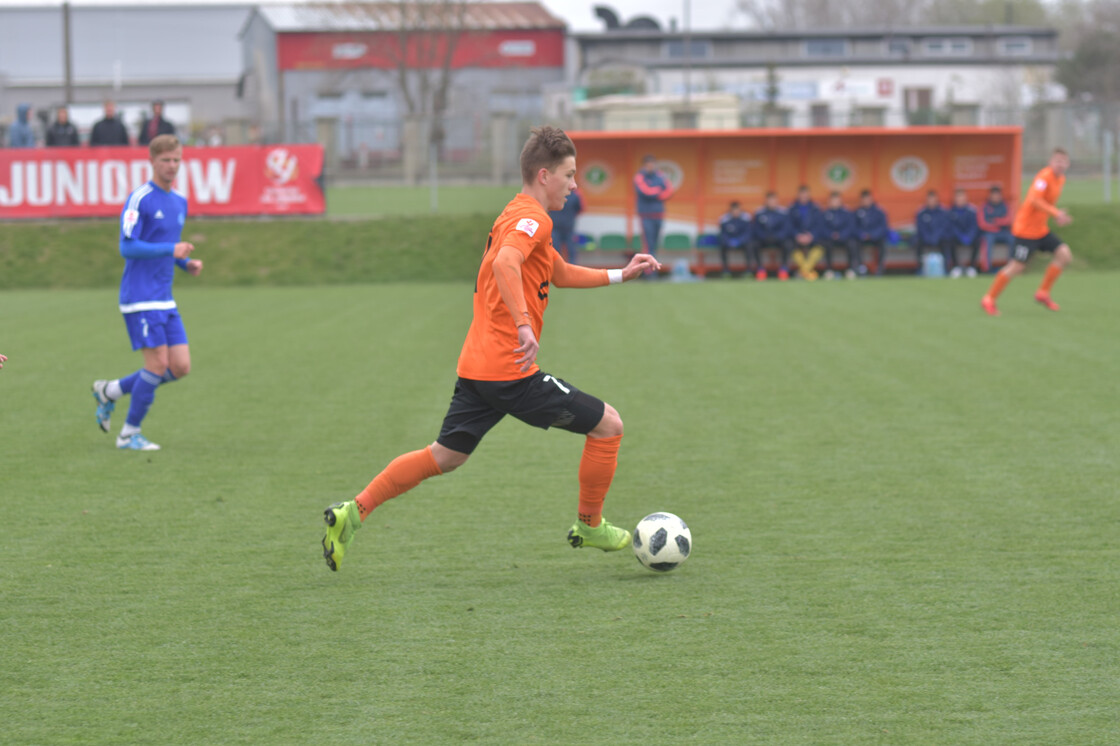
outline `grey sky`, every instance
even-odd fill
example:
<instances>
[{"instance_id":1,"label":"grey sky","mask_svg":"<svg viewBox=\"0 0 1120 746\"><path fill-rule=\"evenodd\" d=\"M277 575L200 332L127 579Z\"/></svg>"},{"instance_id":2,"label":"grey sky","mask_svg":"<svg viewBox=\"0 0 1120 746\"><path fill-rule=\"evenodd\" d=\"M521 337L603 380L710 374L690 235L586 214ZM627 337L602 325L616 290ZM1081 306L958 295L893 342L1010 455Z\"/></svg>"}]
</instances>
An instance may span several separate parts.
<instances>
[{"instance_id":1,"label":"grey sky","mask_svg":"<svg viewBox=\"0 0 1120 746\"><path fill-rule=\"evenodd\" d=\"M685 0L539 0L556 15L566 20L572 31L594 31L602 29L604 25L592 14L592 6L603 3L616 11L624 22L637 15L649 15L660 21L664 27L668 28L670 18L675 18L683 25ZM733 17L734 0L688 0L692 29L716 30L725 27ZM71 0L72 6L118 4L172 5L239 2L236 0ZM0 0L0 6L61 5L61 0ZM743 27L742 16L738 16L738 26ZM284 0L263 0L265 4ZM244 4L253 4L252 0L246 0Z\"/></svg>"}]
</instances>

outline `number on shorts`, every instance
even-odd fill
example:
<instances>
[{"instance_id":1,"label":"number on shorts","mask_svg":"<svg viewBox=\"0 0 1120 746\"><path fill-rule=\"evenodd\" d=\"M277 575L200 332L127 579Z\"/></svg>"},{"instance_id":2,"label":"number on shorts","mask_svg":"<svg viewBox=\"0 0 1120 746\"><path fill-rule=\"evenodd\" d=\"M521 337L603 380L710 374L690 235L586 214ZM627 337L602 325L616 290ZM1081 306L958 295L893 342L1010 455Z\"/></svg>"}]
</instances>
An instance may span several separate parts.
<instances>
[{"instance_id":1,"label":"number on shorts","mask_svg":"<svg viewBox=\"0 0 1120 746\"><path fill-rule=\"evenodd\" d=\"M554 378L550 375L545 375L542 380L545 382L552 382L566 395L571 393L571 389L567 387L560 383L560 381Z\"/></svg>"},{"instance_id":2,"label":"number on shorts","mask_svg":"<svg viewBox=\"0 0 1120 746\"><path fill-rule=\"evenodd\" d=\"M1018 262L1025 262L1028 260L1030 253L1030 248L1022 244L1017 244L1015 248L1014 257Z\"/></svg>"}]
</instances>

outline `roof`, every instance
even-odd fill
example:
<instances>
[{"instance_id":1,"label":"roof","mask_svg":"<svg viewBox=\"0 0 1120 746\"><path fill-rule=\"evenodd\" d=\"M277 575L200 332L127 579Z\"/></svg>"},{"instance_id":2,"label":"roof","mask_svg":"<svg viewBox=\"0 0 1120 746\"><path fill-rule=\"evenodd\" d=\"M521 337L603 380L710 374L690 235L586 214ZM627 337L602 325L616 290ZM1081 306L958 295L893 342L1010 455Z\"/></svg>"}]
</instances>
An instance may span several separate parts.
<instances>
[{"instance_id":1,"label":"roof","mask_svg":"<svg viewBox=\"0 0 1120 746\"><path fill-rule=\"evenodd\" d=\"M563 20L553 15L539 2L418 2L405 4L398 2L344 2L262 5L255 11L275 32L341 32L398 30L406 23L411 27L426 25L485 30L565 29L567 24ZM462 22L438 23L445 17L449 18L460 10L464 13ZM409 17L401 21L404 9Z\"/></svg>"},{"instance_id":2,"label":"roof","mask_svg":"<svg viewBox=\"0 0 1120 746\"><path fill-rule=\"evenodd\" d=\"M1006 25L964 25L966 26L860 27L837 29L787 29L736 31L690 31L691 38L698 39L789 40L811 38L918 38L964 36L1004 37L1009 36L1055 37L1059 34L1055 28ZM603 31L573 34L573 38L582 41L658 40L683 38L684 33L680 31L663 30L657 31L621 28Z\"/></svg>"},{"instance_id":3,"label":"roof","mask_svg":"<svg viewBox=\"0 0 1120 746\"><path fill-rule=\"evenodd\" d=\"M124 84L161 81L236 81L242 70L242 50L236 34L251 9L248 4L208 5L73 5L71 9L72 69L75 84L109 84L118 77ZM63 80L62 13L57 6L0 6L0 76L10 84L56 84Z\"/></svg>"}]
</instances>

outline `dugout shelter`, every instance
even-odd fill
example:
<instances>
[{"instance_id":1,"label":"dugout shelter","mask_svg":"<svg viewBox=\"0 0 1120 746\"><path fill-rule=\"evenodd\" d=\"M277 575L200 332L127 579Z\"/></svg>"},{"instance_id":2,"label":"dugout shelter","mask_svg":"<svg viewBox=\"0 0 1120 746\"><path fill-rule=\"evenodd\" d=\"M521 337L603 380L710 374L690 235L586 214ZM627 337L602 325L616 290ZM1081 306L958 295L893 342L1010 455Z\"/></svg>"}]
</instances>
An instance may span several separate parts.
<instances>
[{"instance_id":1,"label":"dugout shelter","mask_svg":"<svg viewBox=\"0 0 1120 746\"><path fill-rule=\"evenodd\" d=\"M910 229L929 189L937 189L946 205L957 187L967 190L971 203L980 208L991 186L999 184L1012 210L1018 204L1021 187L1021 127L937 127L901 128L700 130L568 132L577 147L577 179L586 205L578 229L602 249L635 249L641 244L633 180L645 155L653 154L678 191L666 205L662 249L692 249L718 230L719 219L735 199L751 214L760 207L767 191L774 190L784 206L793 202L799 185L808 185L817 204L823 204L832 190L840 191L848 208L856 207L862 189L871 189L878 204L887 212L892 228L904 234Z\"/></svg>"}]
</instances>

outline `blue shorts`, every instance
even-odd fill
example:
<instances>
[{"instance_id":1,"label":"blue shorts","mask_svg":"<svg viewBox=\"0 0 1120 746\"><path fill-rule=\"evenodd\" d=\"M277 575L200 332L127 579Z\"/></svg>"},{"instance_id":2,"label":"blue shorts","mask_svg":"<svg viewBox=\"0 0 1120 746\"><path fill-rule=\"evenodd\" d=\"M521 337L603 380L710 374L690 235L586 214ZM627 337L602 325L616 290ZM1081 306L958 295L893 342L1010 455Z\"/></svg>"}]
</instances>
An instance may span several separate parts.
<instances>
[{"instance_id":1,"label":"blue shorts","mask_svg":"<svg viewBox=\"0 0 1120 746\"><path fill-rule=\"evenodd\" d=\"M187 336L180 316L177 309L142 311L124 314L124 319L133 350L187 344Z\"/></svg>"}]
</instances>

